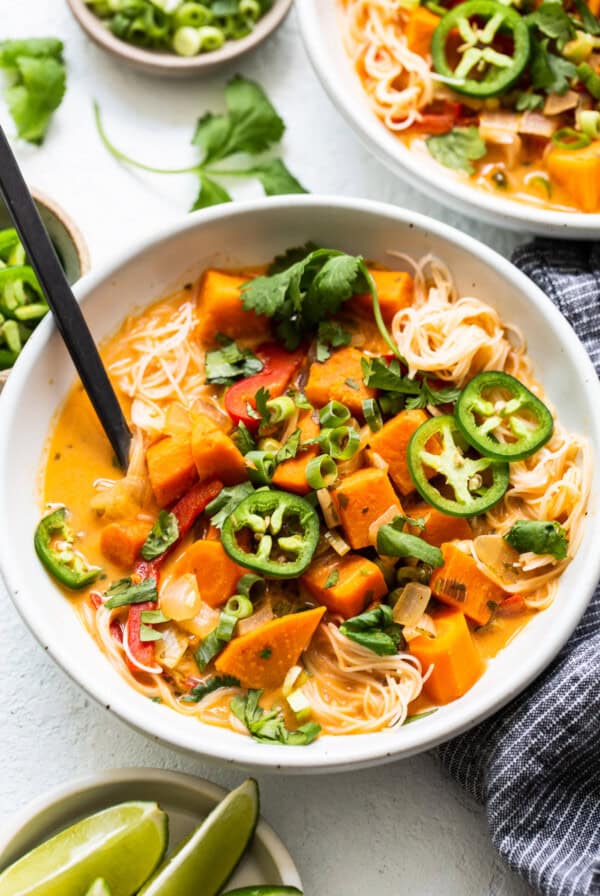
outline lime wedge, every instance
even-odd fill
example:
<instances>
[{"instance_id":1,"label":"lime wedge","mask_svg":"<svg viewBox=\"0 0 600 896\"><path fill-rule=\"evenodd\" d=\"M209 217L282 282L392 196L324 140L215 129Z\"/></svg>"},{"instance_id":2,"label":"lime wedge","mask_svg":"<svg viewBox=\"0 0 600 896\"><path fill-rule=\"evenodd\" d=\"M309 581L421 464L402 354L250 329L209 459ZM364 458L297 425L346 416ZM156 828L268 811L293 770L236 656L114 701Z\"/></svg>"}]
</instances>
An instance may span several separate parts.
<instances>
[{"instance_id":1,"label":"lime wedge","mask_svg":"<svg viewBox=\"0 0 600 896\"><path fill-rule=\"evenodd\" d=\"M104 880L112 896L132 896L151 875L164 856L168 841L168 818L155 802L129 802L112 807L82 820L34 849L0 874L0 896L81 896L99 878Z\"/></svg>"},{"instance_id":2,"label":"lime wedge","mask_svg":"<svg viewBox=\"0 0 600 896\"><path fill-rule=\"evenodd\" d=\"M97 878L91 886L86 892L85 896L112 896L111 892L106 883L105 879Z\"/></svg>"},{"instance_id":3,"label":"lime wedge","mask_svg":"<svg viewBox=\"0 0 600 896\"><path fill-rule=\"evenodd\" d=\"M229 891L223 896L303 896L302 892L294 887L274 885L259 886L250 886Z\"/></svg>"},{"instance_id":4,"label":"lime wedge","mask_svg":"<svg viewBox=\"0 0 600 896\"><path fill-rule=\"evenodd\" d=\"M195 831L179 845L175 851L140 892L138 896L179 896L196 893L206 896L217 896L242 857L254 832L259 812L258 786L253 779L248 779L239 787L226 796Z\"/></svg>"}]
</instances>

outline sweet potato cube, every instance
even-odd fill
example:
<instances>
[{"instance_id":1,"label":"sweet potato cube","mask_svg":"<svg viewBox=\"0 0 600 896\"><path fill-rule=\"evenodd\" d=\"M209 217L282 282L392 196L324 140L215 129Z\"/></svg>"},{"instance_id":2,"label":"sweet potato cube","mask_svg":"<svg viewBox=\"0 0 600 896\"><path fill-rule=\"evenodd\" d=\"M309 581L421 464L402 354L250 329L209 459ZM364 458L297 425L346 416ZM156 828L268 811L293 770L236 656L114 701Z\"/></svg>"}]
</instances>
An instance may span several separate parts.
<instances>
[{"instance_id":1,"label":"sweet potato cube","mask_svg":"<svg viewBox=\"0 0 600 896\"><path fill-rule=\"evenodd\" d=\"M223 271L209 269L204 273L200 287L198 299L199 321L196 332L200 341L205 344L214 344L218 334L223 334L232 339L247 338L268 339L270 335L270 323L267 317L257 315L253 312L244 310L239 288L250 278Z\"/></svg>"},{"instance_id":2,"label":"sweet potato cube","mask_svg":"<svg viewBox=\"0 0 600 896\"><path fill-rule=\"evenodd\" d=\"M243 635L234 638L216 659L215 666L219 674L236 676L243 687L274 689L282 684L289 669L297 663L301 655L308 646L325 612L325 606L277 618Z\"/></svg>"},{"instance_id":3,"label":"sweet potato cube","mask_svg":"<svg viewBox=\"0 0 600 896\"><path fill-rule=\"evenodd\" d=\"M152 527L150 523L137 520L120 522L112 522L103 528L100 537L100 548L105 558L117 566L124 569L131 569L138 558L141 549Z\"/></svg>"},{"instance_id":4,"label":"sweet potato cube","mask_svg":"<svg viewBox=\"0 0 600 896\"><path fill-rule=\"evenodd\" d=\"M174 576L180 576L190 573L195 574L201 598L205 603L214 608L220 607L234 594L237 583L246 570L236 564L226 553L220 541L212 539L195 541L185 552L178 557L174 566Z\"/></svg>"},{"instance_id":5,"label":"sweet potato cube","mask_svg":"<svg viewBox=\"0 0 600 896\"><path fill-rule=\"evenodd\" d=\"M381 598L387 593L387 588L382 572L376 564L358 554L347 554L341 557L334 553L327 553L315 559L306 573L302 576L301 581L315 598L330 611L340 615L347 619L360 614L368 604Z\"/></svg>"},{"instance_id":6,"label":"sweet potato cube","mask_svg":"<svg viewBox=\"0 0 600 896\"><path fill-rule=\"evenodd\" d=\"M464 695L475 683L484 671L484 665L463 614L459 610L445 609L435 614L436 637L420 636L410 641L409 648L411 653L419 659L424 674L433 664L433 670L424 685L425 694L436 704L446 704Z\"/></svg>"},{"instance_id":7,"label":"sweet potato cube","mask_svg":"<svg viewBox=\"0 0 600 896\"><path fill-rule=\"evenodd\" d=\"M403 514L400 501L393 488L386 473L377 468L363 468L349 475L333 490L332 495L339 517L347 539L353 549L360 549L370 545L369 530L370 526L391 507L397 508L397 514Z\"/></svg>"},{"instance_id":8,"label":"sweet potato cube","mask_svg":"<svg viewBox=\"0 0 600 896\"><path fill-rule=\"evenodd\" d=\"M178 436L169 436L150 446L146 454L147 467L152 488L157 502L160 507L164 507L174 502L192 487L198 479L198 475L192 452L191 441L189 434Z\"/></svg>"},{"instance_id":9,"label":"sweet potato cube","mask_svg":"<svg viewBox=\"0 0 600 896\"><path fill-rule=\"evenodd\" d=\"M506 596L504 590L480 571L472 557L451 543L443 543L441 548L445 564L434 571L430 585L433 593L438 600L460 610L470 619L479 625L484 625L489 622L495 609Z\"/></svg>"},{"instance_id":10,"label":"sweet potato cube","mask_svg":"<svg viewBox=\"0 0 600 896\"><path fill-rule=\"evenodd\" d=\"M192 431L191 450L197 473L201 481L213 478L217 478L227 485L240 483L248 478L244 457L230 437L219 430L206 431L203 425L195 425Z\"/></svg>"},{"instance_id":11,"label":"sweet potato cube","mask_svg":"<svg viewBox=\"0 0 600 896\"><path fill-rule=\"evenodd\" d=\"M443 543L455 540L465 540L473 537L472 529L465 518L448 515L424 503L411 508L409 516L414 519L422 518L425 522L425 530L411 529L412 533L421 536L430 544L440 548Z\"/></svg>"},{"instance_id":12,"label":"sweet potato cube","mask_svg":"<svg viewBox=\"0 0 600 896\"><path fill-rule=\"evenodd\" d=\"M346 405L354 416L362 418L362 400L375 397L376 391L364 385L361 363L362 356L361 352L351 346L336 351L329 359L322 363L315 362L310 366L309 377L306 387L306 396L312 405L322 407L331 400L336 400Z\"/></svg>"},{"instance_id":13,"label":"sweet potato cube","mask_svg":"<svg viewBox=\"0 0 600 896\"><path fill-rule=\"evenodd\" d=\"M411 10L405 32L406 39L409 50L424 57L429 55L431 48L431 41L435 30L440 21L440 17L436 15L424 7L418 6Z\"/></svg>"},{"instance_id":14,"label":"sweet potato cube","mask_svg":"<svg viewBox=\"0 0 600 896\"><path fill-rule=\"evenodd\" d=\"M369 445L389 466L388 473L397 489L405 496L416 490L408 468L407 452L408 445L413 434L428 418L424 410L417 409L402 411L390 420L378 431L371 435Z\"/></svg>"},{"instance_id":15,"label":"sweet potato cube","mask_svg":"<svg viewBox=\"0 0 600 896\"><path fill-rule=\"evenodd\" d=\"M301 448L295 458L290 459L278 465L273 476L273 484L277 487L301 495L307 494L311 489L306 477L306 470L309 462L319 454L319 447L315 445ZM299 427L301 431L301 441L307 441L317 437L320 430L319 426L313 418L311 411L305 411L299 420Z\"/></svg>"},{"instance_id":16,"label":"sweet potato cube","mask_svg":"<svg viewBox=\"0 0 600 896\"><path fill-rule=\"evenodd\" d=\"M584 212L592 213L600 211L600 141L596 141L584 148L576 150L553 148L546 157L546 167L552 177L569 195L575 205Z\"/></svg>"},{"instance_id":17,"label":"sweet potato cube","mask_svg":"<svg viewBox=\"0 0 600 896\"><path fill-rule=\"evenodd\" d=\"M414 281L410 274L400 271L383 271L371 269L370 272L376 284L379 302L383 318L388 325L398 311L411 305L414 298ZM373 304L370 292L352 297L345 307L372 315L373 309Z\"/></svg>"}]
</instances>

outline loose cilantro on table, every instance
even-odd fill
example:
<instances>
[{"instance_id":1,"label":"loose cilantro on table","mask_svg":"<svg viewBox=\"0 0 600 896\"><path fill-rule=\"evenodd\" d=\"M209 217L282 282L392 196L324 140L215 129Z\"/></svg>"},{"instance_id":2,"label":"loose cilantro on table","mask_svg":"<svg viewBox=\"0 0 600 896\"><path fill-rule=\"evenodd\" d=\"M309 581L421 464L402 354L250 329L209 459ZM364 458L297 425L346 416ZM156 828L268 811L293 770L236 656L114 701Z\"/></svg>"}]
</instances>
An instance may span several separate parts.
<instances>
[{"instance_id":1,"label":"loose cilantro on table","mask_svg":"<svg viewBox=\"0 0 600 896\"><path fill-rule=\"evenodd\" d=\"M61 103L66 89L66 69L63 58L63 42L54 38L35 38L20 40L0 41L0 67L7 73L8 84L5 90L5 97L20 138L35 144L42 144L54 113Z\"/></svg>"},{"instance_id":2,"label":"loose cilantro on table","mask_svg":"<svg viewBox=\"0 0 600 896\"><path fill-rule=\"evenodd\" d=\"M248 349L241 349L235 341L221 335L216 338L220 342L221 348L207 352L205 360L205 370L207 383L218 385L230 385L238 379L252 376L263 371L263 362Z\"/></svg>"},{"instance_id":3,"label":"loose cilantro on table","mask_svg":"<svg viewBox=\"0 0 600 896\"><path fill-rule=\"evenodd\" d=\"M486 152L486 146L476 126L456 127L447 133L428 137L426 143L429 151L435 160L446 167L457 170L462 170L471 175L474 171L471 162L482 158Z\"/></svg>"},{"instance_id":4,"label":"loose cilantro on table","mask_svg":"<svg viewBox=\"0 0 600 896\"><path fill-rule=\"evenodd\" d=\"M266 711L259 704L263 690L249 690L247 696L236 696L231 700L230 707L235 716L244 724L251 735L256 740L263 743L290 745L307 745L313 742L319 735L321 728L317 723L311 722L305 724L293 731L288 730L281 710L277 709Z\"/></svg>"},{"instance_id":5,"label":"loose cilantro on table","mask_svg":"<svg viewBox=\"0 0 600 896\"><path fill-rule=\"evenodd\" d=\"M198 177L201 187L191 210L196 210L231 201L233 197L219 181L223 178L241 178L258 180L267 196L307 192L279 158L260 160L246 167L222 168L221 164L232 157L242 154L248 157L260 156L274 148L282 139L285 129L285 124L259 84L237 74L225 87L226 112L222 114L207 112L198 121L191 143L202 152L201 161L195 165L177 169L163 169L141 163L121 152L109 139L104 129L98 104L94 105L97 130L107 150L120 161L151 173L166 174L193 173Z\"/></svg>"}]
</instances>

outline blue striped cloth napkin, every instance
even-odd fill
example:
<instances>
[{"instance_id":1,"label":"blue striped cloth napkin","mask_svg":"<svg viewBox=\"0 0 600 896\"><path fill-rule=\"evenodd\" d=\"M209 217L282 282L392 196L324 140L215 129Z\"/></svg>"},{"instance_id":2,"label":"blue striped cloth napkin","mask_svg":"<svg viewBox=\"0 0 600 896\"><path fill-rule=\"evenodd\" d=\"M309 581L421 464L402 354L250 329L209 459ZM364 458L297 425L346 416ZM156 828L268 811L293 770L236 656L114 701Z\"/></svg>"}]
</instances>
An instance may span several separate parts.
<instances>
[{"instance_id":1,"label":"blue striped cloth napkin","mask_svg":"<svg viewBox=\"0 0 600 896\"><path fill-rule=\"evenodd\" d=\"M564 649L541 677L503 711L439 749L443 765L469 793L485 805L492 841L509 865L545 896L600 896L600 586L584 617ZM551 298L576 331L600 374L600 243L571 244L538 239L516 250L512 260Z\"/></svg>"}]
</instances>

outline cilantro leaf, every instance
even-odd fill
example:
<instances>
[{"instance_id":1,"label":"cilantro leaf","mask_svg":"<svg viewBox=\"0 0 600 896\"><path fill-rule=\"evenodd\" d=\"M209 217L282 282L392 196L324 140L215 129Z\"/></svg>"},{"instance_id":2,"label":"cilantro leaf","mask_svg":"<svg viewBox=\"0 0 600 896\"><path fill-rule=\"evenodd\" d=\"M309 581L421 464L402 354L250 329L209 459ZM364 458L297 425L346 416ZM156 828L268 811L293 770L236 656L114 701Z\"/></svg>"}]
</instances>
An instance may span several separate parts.
<instances>
[{"instance_id":1,"label":"cilantro leaf","mask_svg":"<svg viewBox=\"0 0 600 896\"><path fill-rule=\"evenodd\" d=\"M560 560L566 559L568 550L568 542L566 533L563 527L555 521L519 520L514 524L509 532L504 536L504 540L519 553L532 552L540 555L549 554Z\"/></svg>"},{"instance_id":2,"label":"cilantro leaf","mask_svg":"<svg viewBox=\"0 0 600 896\"><path fill-rule=\"evenodd\" d=\"M267 196L297 194L303 194L307 192L300 182L295 178L281 159L274 159L255 166L247 173L257 178L261 184Z\"/></svg>"},{"instance_id":3,"label":"cilantro leaf","mask_svg":"<svg viewBox=\"0 0 600 896\"><path fill-rule=\"evenodd\" d=\"M270 276L286 270L298 262L303 260L308 256L320 248L316 243L309 241L303 246L289 248L283 253L275 257L268 269L266 273Z\"/></svg>"},{"instance_id":4,"label":"cilantro leaf","mask_svg":"<svg viewBox=\"0 0 600 896\"><path fill-rule=\"evenodd\" d=\"M557 48L561 52L567 42L575 36L575 29L568 15L560 3L555 0L547 0L533 12L526 16L525 20L529 26L533 26L549 38L556 41Z\"/></svg>"},{"instance_id":5,"label":"cilantro leaf","mask_svg":"<svg viewBox=\"0 0 600 896\"><path fill-rule=\"evenodd\" d=\"M544 107L544 98L538 94L527 91L521 91L516 94L515 101L515 109L518 111L536 111Z\"/></svg>"},{"instance_id":6,"label":"cilantro leaf","mask_svg":"<svg viewBox=\"0 0 600 896\"><path fill-rule=\"evenodd\" d=\"M404 406L408 409L424 408L429 405L436 405L456 402L461 390L453 386L437 388L431 386L427 377L423 374L421 379L413 379L403 374L399 363L397 359L393 359L388 363L382 358L362 359L363 378L366 385L390 393L407 396ZM379 397L385 399L385 395Z\"/></svg>"},{"instance_id":7,"label":"cilantro leaf","mask_svg":"<svg viewBox=\"0 0 600 896\"><path fill-rule=\"evenodd\" d=\"M216 498L207 505L206 511L210 518L212 525L220 529L227 518L245 498L254 491L253 485L249 482L244 482L237 485L225 487L219 493Z\"/></svg>"},{"instance_id":8,"label":"cilantro leaf","mask_svg":"<svg viewBox=\"0 0 600 896\"><path fill-rule=\"evenodd\" d=\"M9 83L5 90L5 96L11 114L16 125L19 137L35 144L42 143L54 113L61 103L66 89L66 70L62 56L63 46L62 41L53 38L7 41L0 42L0 67L8 71Z\"/></svg>"},{"instance_id":9,"label":"cilantro leaf","mask_svg":"<svg viewBox=\"0 0 600 896\"><path fill-rule=\"evenodd\" d=\"M227 190L214 180L199 172L200 185L200 189L196 199L190 211L194 211L211 207L215 205L227 203L232 201L232 197Z\"/></svg>"},{"instance_id":10,"label":"cilantro leaf","mask_svg":"<svg viewBox=\"0 0 600 896\"><path fill-rule=\"evenodd\" d=\"M377 533L377 553L383 556L413 558L420 560L435 568L442 566L444 562L443 556L440 549L429 544L422 538L402 531L405 524L405 517L401 516L394 519L391 524L381 526Z\"/></svg>"},{"instance_id":11,"label":"cilantro leaf","mask_svg":"<svg viewBox=\"0 0 600 896\"><path fill-rule=\"evenodd\" d=\"M306 332L315 328L322 319L339 311L343 303L353 295L366 290L364 263L360 257L353 257L332 249L317 249L283 270L255 278L242 286L242 300L244 308L273 318L277 324L277 333L290 349L297 347Z\"/></svg>"},{"instance_id":12,"label":"cilantro leaf","mask_svg":"<svg viewBox=\"0 0 600 896\"><path fill-rule=\"evenodd\" d=\"M438 389L431 386L427 377L423 377L420 394L407 399L405 406L408 409L417 409L424 408L430 405L436 406L436 405L452 403L456 402L461 393L461 389L453 386L447 387L443 387Z\"/></svg>"},{"instance_id":13,"label":"cilantro leaf","mask_svg":"<svg viewBox=\"0 0 600 896\"><path fill-rule=\"evenodd\" d=\"M235 341L222 336L221 341L222 348L207 352L205 360L205 368L206 380L208 384L230 385L238 379L249 377L261 372L264 366L262 361L258 358L248 349L241 349Z\"/></svg>"},{"instance_id":14,"label":"cilantro leaf","mask_svg":"<svg viewBox=\"0 0 600 896\"><path fill-rule=\"evenodd\" d=\"M237 75L226 85L225 98L228 112L223 116L205 115L198 123L192 142L204 150L203 164L207 165L224 159L234 154L241 153L257 154L267 150L281 139L285 130L285 125L259 84Z\"/></svg>"},{"instance_id":15,"label":"cilantro leaf","mask_svg":"<svg viewBox=\"0 0 600 896\"><path fill-rule=\"evenodd\" d=\"M296 429L289 437L283 445L277 452L275 456L275 461L277 466L287 460L292 459L296 456L300 447L301 431L300 429Z\"/></svg>"},{"instance_id":16,"label":"cilantro leaf","mask_svg":"<svg viewBox=\"0 0 600 896\"><path fill-rule=\"evenodd\" d=\"M396 654L403 643L402 628L393 621L392 609L388 605L380 604L379 606L360 615L346 620L340 627L340 632L348 638L380 656Z\"/></svg>"},{"instance_id":17,"label":"cilantro leaf","mask_svg":"<svg viewBox=\"0 0 600 896\"><path fill-rule=\"evenodd\" d=\"M325 362L331 355L331 348L337 348L349 345L351 341L351 334L347 331L337 322L333 320L324 320L319 323L318 332L318 338L316 348L316 360L319 362Z\"/></svg>"},{"instance_id":18,"label":"cilantro leaf","mask_svg":"<svg viewBox=\"0 0 600 896\"><path fill-rule=\"evenodd\" d=\"M258 704L263 692L262 690L249 690L246 696L238 696L233 698L230 703L231 710L234 714L245 726L254 739L263 743L277 743L285 745L307 745L313 742L319 735L321 728L317 723L310 722L293 731L288 730L281 710L277 709L266 711Z\"/></svg>"},{"instance_id":19,"label":"cilantro leaf","mask_svg":"<svg viewBox=\"0 0 600 896\"><path fill-rule=\"evenodd\" d=\"M338 584L340 576L339 569L335 568L330 572L324 585L324 588L329 589L334 587Z\"/></svg>"},{"instance_id":20,"label":"cilantro leaf","mask_svg":"<svg viewBox=\"0 0 600 896\"><path fill-rule=\"evenodd\" d=\"M548 93L564 94L569 88L569 81L576 76L577 72L575 65L567 60L551 52L548 48L549 39L542 40L532 39L531 44L531 55L529 68L533 89L542 89Z\"/></svg>"},{"instance_id":21,"label":"cilantro leaf","mask_svg":"<svg viewBox=\"0 0 600 896\"><path fill-rule=\"evenodd\" d=\"M194 686L189 693L185 695L181 698L183 702L189 702L196 703L200 701L209 694L221 688L239 687L240 683L238 679L230 675L224 675L222 676L213 676L206 680Z\"/></svg>"},{"instance_id":22,"label":"cilantro leaf","mask_svg":"<svg viewBox=\"0 0 600 896\"><path fill-rule=\"evenodd\" d=\"M141 556L146 560L151 560L165 553L168 548L176 542L179 536L179 528L177 519L173 513L161 510L156 521L145 542L141 550Z\"/></svg>"},{"instance_id":23,"label":"cilantro leaf","mask_svg":"<svg viewBox=\"0 0 600 896\"><path fill-rule=\"evenodd\" d=\"M446 167L456 170L462 170L471 175L474 171L471 161L481 159L486 154L486 145L480 135L477 127L472 126L466 127L456 127L445 134L430 137L426 139L426 144L430 153L435 160Z\"/></svg>"},{"instance_id":24,"label":"cilantro leaf","mask_svg":"<svg viewBox=\"0 0 600 896\"><path fill-rule=\"evenodd\" d=\"M241 420L237 427L231 432L231 437L240 452L244 455L251 451L256 449L256 443L253 437L244 423Z\"/></svg>"},{"instance_id":25,"label":"cilantro leaf","mask_svg":"<svg viewBox=\"0 0 600 896\"><path fill-rule=\"evenodd\" d=\"M256 412L263 423L268 423L271 415L270 409L268 408L267 403L270 399L270 391L261 386L257 391L255 395Z\"/></svg>"},{"instance_id":26,"label":"cilantro leaf","mask_svg":"<svg viewBox=\"0 0 600 896\"><path fill-rule=\"evenodd\" d=\"M147 602L154 602L158 601L157 583L155 578L151 577L138 583L134 584L131 577L126 577L112 584L105 593L107 599L103 605L108 609L114 609L122 606Z\"/></svg>"}]
</instances>

